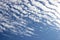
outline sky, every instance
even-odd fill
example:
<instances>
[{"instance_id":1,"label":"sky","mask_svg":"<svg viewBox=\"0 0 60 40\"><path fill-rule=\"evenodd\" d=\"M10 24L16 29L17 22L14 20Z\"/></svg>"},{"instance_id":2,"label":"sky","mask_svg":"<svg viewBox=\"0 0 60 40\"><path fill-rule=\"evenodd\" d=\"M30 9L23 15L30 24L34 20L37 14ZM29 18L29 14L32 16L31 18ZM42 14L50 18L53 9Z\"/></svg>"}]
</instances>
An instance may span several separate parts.
<instances>
[{"instance_id":1,"label":"sky","mask_svg":"<svg viewBox=\"0 0 60 40\"><path fill-rule=\"evenodd\" d=\"M0 0L0 40L60 40L60 0L4 0L6 1Z\"/></svg>"}]
</instances>

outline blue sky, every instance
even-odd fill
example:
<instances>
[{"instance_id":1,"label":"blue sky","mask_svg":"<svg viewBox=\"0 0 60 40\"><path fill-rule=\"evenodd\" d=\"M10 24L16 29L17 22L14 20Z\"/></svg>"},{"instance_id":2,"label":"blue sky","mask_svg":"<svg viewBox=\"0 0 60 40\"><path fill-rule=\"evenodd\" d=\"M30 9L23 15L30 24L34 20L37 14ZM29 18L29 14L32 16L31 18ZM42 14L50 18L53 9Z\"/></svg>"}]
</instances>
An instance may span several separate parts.
<instances>
[{"instance_id":1,"label":"blue sky","mask_svg":"<svg viewBox=\"0 0 60 40\"><path fill-rule=\"evenodd\" d=\"M4 0L6 1L0 0L0 40L60 40L60 2L59 4L60 1L58 0L12 0L14 1L10 0Z\"/></svg>"}]
</instances>

